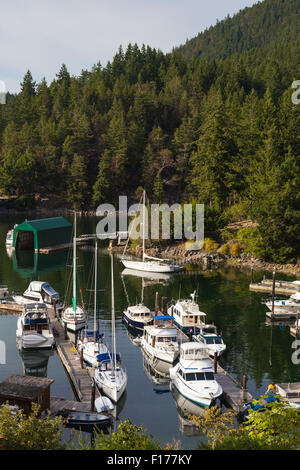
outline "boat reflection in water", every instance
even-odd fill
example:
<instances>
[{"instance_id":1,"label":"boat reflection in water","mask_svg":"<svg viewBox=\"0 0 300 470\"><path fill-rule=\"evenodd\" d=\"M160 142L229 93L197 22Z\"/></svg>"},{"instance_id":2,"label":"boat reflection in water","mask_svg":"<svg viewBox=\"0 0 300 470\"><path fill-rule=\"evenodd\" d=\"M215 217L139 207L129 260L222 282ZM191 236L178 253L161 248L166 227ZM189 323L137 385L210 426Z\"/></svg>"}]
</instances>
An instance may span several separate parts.
<instances>
[{"instance_id":1,"label":"boat reflection in water","mask_svg":"<svg viewBox=\"0 0 300 470\"><path fill-rule=\"evenodd\" d=\"M148 378L153 384L153 388L154 392L159 394L164 393L169 393L169 385L170 379L169 368L169 364L156 358L148 356L142 349L143 364L143 368L145 373Z\"/></svg>"},{"instance_id":2,"label":"boat reflection in water","mask_svg":"<svg viewBox=\"0 0 300 470\"><path fill-rule=\"evenodd\" d=\"M178 414L179 424L179 428L182 435L186 437L190 437L197 436L202 434L200 429L194 423L191 419L189 415L193 415L199 417L205 412L205 408L198 405L192 402L179 393L175 386L170 382L170 388L171 394L176 404Z\"/></svg>"},{"instance_id":3,"label":"boat reflection in water","mask_svg":"<svg viewBox=\"0 0 300 470\"><path fill-rule=\"evenodd\" d=\"M144 282L144 287L149 286L155 284L162 284L166 285L170 283L173 279L173 278L172 274L164 273L159 273L135 270L130 268L127 268L122 271L122 276L132 276L142 278Z\"/></svg>"},{"instance_id":4,"label":"boat reflection in water","mask_svg":"<svg viewBox=\"0 0 300 470\"><path fill-rule=\"evenodd\" d=\"M33 349L29 350L22 349L18 350L22 360L23 370L23 374L27 376L47 377L47 369L49 357L54 356L54 351L50 349L40 350Z\"/></svg>"}]
</instances>

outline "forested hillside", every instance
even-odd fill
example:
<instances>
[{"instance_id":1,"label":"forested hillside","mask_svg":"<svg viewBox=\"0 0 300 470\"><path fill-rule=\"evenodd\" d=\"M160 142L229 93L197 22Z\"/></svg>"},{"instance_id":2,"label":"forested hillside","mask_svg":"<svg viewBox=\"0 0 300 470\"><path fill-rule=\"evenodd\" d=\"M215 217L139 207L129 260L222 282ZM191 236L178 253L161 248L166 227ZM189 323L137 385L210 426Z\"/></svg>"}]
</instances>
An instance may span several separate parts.
<instances>
[{"instance_id":1,"label":"forested hillside","mask_svg":"<svg viewBox=\"0 0 300 470\"><path fill-rule=\"evenodd\" d=\"M206 232L220 229L228 222L250 217L259 223L258 230L245 236L254 238L254 251L257 255L278 261L295 260L300 253L299 227L300 217L300 105L292 105L292 81L300 78L300 50L298 41L281 40L222 59L194 58L188 61L178 52L166 55L149 47L128 46L126 51L120 50L105 68L99 64L75 77L70 76L66 66L62 66L52 83L36 83L28 70L21 84L21 91L16 97L10 96L7 104L0 107L0 192L6 195L16 195L20 204L27 208L36 194L44 196L58 195L73 207L93 210L102 202L116 203L119 195L128 194L133 200L139 187L145 187L151 200L157 202L200 202L206 204ZM285 6L292 12L295 4L299 7L300 2L271 0L272 5ZM216 40L220 38L220 25L216 25ZM285 24L292 23L293 13L290 22L285 15Z\"/></svg>"},{"instance_id":2,"label":"forested hillside","mask_svg":"<svg viewBox=\"0 0 300 470\"><path fill-rule=\"evenodd\" d=\"M277 41L282 42L297 41L300 30L300 23L299 19L300 11L300 4L299 0L265 0L254 5L253 7L242 10L231 18L229 16L215 25L200 33L195 37L187 41L186 44L176 49L186 58L200 57L214 59L225 58L236 53L240 53L254 48L260 48L272 42L274 46Z\"/></svg>"}]
</instances>

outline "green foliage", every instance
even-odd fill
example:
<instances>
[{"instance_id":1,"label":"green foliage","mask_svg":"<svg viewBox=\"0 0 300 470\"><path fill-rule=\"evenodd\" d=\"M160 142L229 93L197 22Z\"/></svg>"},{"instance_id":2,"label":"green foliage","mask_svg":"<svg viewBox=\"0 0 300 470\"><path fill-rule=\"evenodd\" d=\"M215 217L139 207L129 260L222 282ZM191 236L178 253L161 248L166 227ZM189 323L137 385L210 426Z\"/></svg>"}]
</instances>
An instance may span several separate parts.
<instances>
[{"instance_id":1,"label":"green foliage","mask_svg":"<svg viewBox=\"0 0 300 470\"><path fill-rule=\"evenodd\" d=\"M213 240L209 238L205 238L204 243L204 250L208 252L214 252L218 250L219 244Z\"/></svg>"},{"instance_id":2,"label":"green foliage","mask_svg":"<svg viewBox=\"0 0 300 470\"><path fill-rule=\"evenodd\" d=\"M239 242L234 242L229 244L229 254L234 257L239 257L242 250L241 246Z\"/></svg>"},{"instance_id":3,"label":"green foliage","mask_svg":"<svg viewBox=\"0 0 300 470\"><path fill-rule=\"evenodd\" d=\"M193 416L188 417L199 427L206 438L201 440L198 446L199 449L222 450L300 450L300 416L297 410L291 408L287 403L274 401L270 403L263 413L249 409L249 419L244 423L238 424L236 420L237 412L231 411L224 413L217 407L213 407L205 411L203 415L199 417ZM262 396L258 401L264 405L265 396Z\"/></svg>"},{"instance_id":4,"label":"green foliage","mask_svg":"<svg viewBox=\"0 0 300 470\"><path fill-rule=\"evenodd\" d=\"M4 449L9 450L55 450L64 449L65 445L61 443L63 424L62 418L48 419L50 418L42 419L39 416L39 405L32 403L32 413L27 417L23 411L19 409L14 416L8 407L0 406L0 434L4 439Z\"/></svg>"},{"instance_id":5,"label":"green foliage","mask_svg":"<svg viewBox=\"0 0 300 470\"><path fill-rule=\"evenodd\" d=\"M75 77L69 74L66 65L62 65L54 80L48 85L45 79L36 85L29 70L25 75L18 95L9 97L8 103L0 108L0 194L20 197L19 206L32 203L36 194L55 196L80 209L94 209L101 203L116 203L119 195L126 194L133 199L139 187L145 188L151 202L205 203L205 235L214 239L228 223L250 218L258 223L257 235L241 240L254 255L279 262L294 262L300 254L299 226L300 222L300 173L299 169L300 135L300 107L292 104L292 82L298 78L300 58L298 21L300 5L298 0L266 0L218 23L171 54L165 54L149 47L129 44L126 50L120 48L111 62L104 67L99 64Z\"/></svg>"},{"instance_id":6,"label":"green foliage","mask_svg":"<svg viewBox=\"0 0 300 470\"><path fill-rule=\"evenodd\" d=\"M142 426L137 426L132 424L128 418L126 420L118 425L118 430L110 435L106 435L102 432L96 434L93 445L91 446L81 441L81 448L85 449L100 450L160 450L161 448L158 442L150 435L148 435Z\"/></svg>"},{"instance_id":7,"label":"green foliage","mask_svg":"<svg viewBox=\"0 0 300 470\"><path fill-rule=\"evenodd\" d=\"M262 239L258 227L253 228L247 227L239 230L236 235L236 238L242 241L245 246L245 251L247 251L257 258L263 258L265 255L265 251Z\"/></svg>"}]
</instances>

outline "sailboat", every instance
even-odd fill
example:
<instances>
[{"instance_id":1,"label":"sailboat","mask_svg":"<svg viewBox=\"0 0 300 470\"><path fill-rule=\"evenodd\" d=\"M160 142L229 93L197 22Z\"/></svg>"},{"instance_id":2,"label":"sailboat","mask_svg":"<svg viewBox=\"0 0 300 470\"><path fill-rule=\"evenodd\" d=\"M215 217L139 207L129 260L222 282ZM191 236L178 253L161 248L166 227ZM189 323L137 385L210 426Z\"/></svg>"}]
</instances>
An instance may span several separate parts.
<instances>
[{"instance_id":1,"label":"sailboat","mask_svg":"<svg viewBox=\"0 0 300 470\"><path fill-rule=\"evenodd\" d=\"M114 291L113 259L111 254L111 279L112 301L112 353L108 351L107 353L97 355L100 364L98 368L96 369L94 378L97 385L103 392L106 395L114 402L117 403L125 391L127 384L127 375L124 369L122 368L120 356L116 353L116 343L115 320Z\"/></svg>"},{"instance_id":2,"label":"sailboat","mask_svg":"<svg viewBox=\"0 0 300 470\"><path fill-rule=\"evenodd\" d=\"M72 331L77 331L85 327L87 320L87 316L85 310L77 304L76 287L76 214L75 212L74 226L73 249L73 291L72 306L65 307L62 313L62 320L63 324L67 325L67 328Z\"/></svg>"},{"instance_id":3,"label":"sailboat","mask_svg":"<svg viewBox=\"0 0 300 470\"><path fill-rule=\"evenodd\" d=\"M86 329L84 334L81 339L78 340L77 345L79 352L82 348L83 353L83 357L84 361L90 365L95 367L99 365L98 354L105 354L109 351L106 346L102 341L102 338L99 334L97 326L97 285L98 249L97 238L95 244L95 258L94 287L94 328L92 332L91 332Z\"/></svg>"},{"instance_id":4,"label":"sailboat","mask_svg":"<svg viewBox=\"0 0 300 470\"><path fill-rule=\"evenodd\" d=\"M161 273L171 273L179 271L183 269L181 266L174 265L170 260L166 259L162 259L154 257L148 256L145 252L145 204L146 194L144 190L143 195L143 217L142 228L143 226L142 235L142 261L137 261L127 260L123 258L127 247L128 241L125 247L121 261L125 267L131 269L141 271Z\"/></svg>"}]
</instances>

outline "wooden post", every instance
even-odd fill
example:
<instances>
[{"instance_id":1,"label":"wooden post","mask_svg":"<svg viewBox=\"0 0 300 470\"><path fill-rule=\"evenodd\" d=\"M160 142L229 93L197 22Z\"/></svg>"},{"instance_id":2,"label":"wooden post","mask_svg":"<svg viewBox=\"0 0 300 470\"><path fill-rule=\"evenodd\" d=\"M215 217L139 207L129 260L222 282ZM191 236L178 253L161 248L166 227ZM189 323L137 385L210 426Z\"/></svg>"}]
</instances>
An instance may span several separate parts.
<instances>
[{"instance_id":1,"label":"wooden post","mask_svg":"<svg viewBox=\"0 0 300 470\"><path fill-rule=\"evenodd\" d=\"M95 408L95 400L96 388L95 381L93 378L92 382L92 386L91 401L91 411L94 412Z\"/></svg>"},{"instance_id":2,"label":"wooden post","mask_svg":"<svg viewBox=\"0 0 300 470\"><path fill-rule=\"evenodd\" d=\"M296 317L296 326L295 324L296 328L296 335L299 331L299 312L298 310Z\"/></svg>"},{"instance_id":3,"label":"wooden post","mask_svg":"<svg viewBox=\"0 0 300 470\"><path fill-rule=\"evenodd\" d=\"M218 366L217 357L217 352L215 352L214 355L214 372L217 373L217 364Z\"/></svg>"},{"instance_id":4,"label":"wooden post","mask_svg":"<svg viewBox=\"0 0 300 470\"><path fill-rule=\"evenodd\" d=\"M56 302L55 298L53 301L54 313L54 318L58 317L57 316Z\"/></svg>"},{"instance_id":5,"label":"wooden post","mask_svg":"<svg viewBox=\"0 0 300 470\"><path fill-rule=\"evenodd\" d=\"M83 369L83 348L81 348L80 351L80 361L81 369Z\"/></svg>"},{"instance_id":6,"label":"wooden post","mask_svg":"<svg viewBox=\"0 0 300 470\"><path fill-rule=\"evenodd\" d=\"M65 322L64 327L64 339L67 340L68 340L67 325Z\"/></svg>"},{"instance_id":7,"label":"wooden post","mask_svg":"<svg viewBox=\"0 0 300 470\"><path fill-rule=\"evenodd\" d=\"M248 394L247 387L247 376L244 375L243 377L242 384L242 399L243 401L247 401Z\"/></svg>"},{"instance_id":8,"label":"wooden post","mask_svg":"<svg viewBox=\"0 0 300 470\"><path fill-rule=\"evenodd\" d=\"M275 292L275 282L276 272L274 269L273 273L273 277L272 292L272 317L273 319L274 312L274 308Z\"/></svg>"},{"instance_id":9,"label":"wooden post","mask_svg":"<svg viewBox=\"0 0 300 470\"><path fill-rule=\"evenodd\" d=\"M159 309L159 296L158 292L156 292L155 301L155 312L158 313Z\"/></svg>"},{"instance_id":10,"label":"wooden post","mask_svg":"<svg viewBox=\"0 0 300 470\"><path fill-rule=\"evenodd\" d=\"M253 268L251 268L251 284L253 284Z\"/></svg>"}]
</instances>

